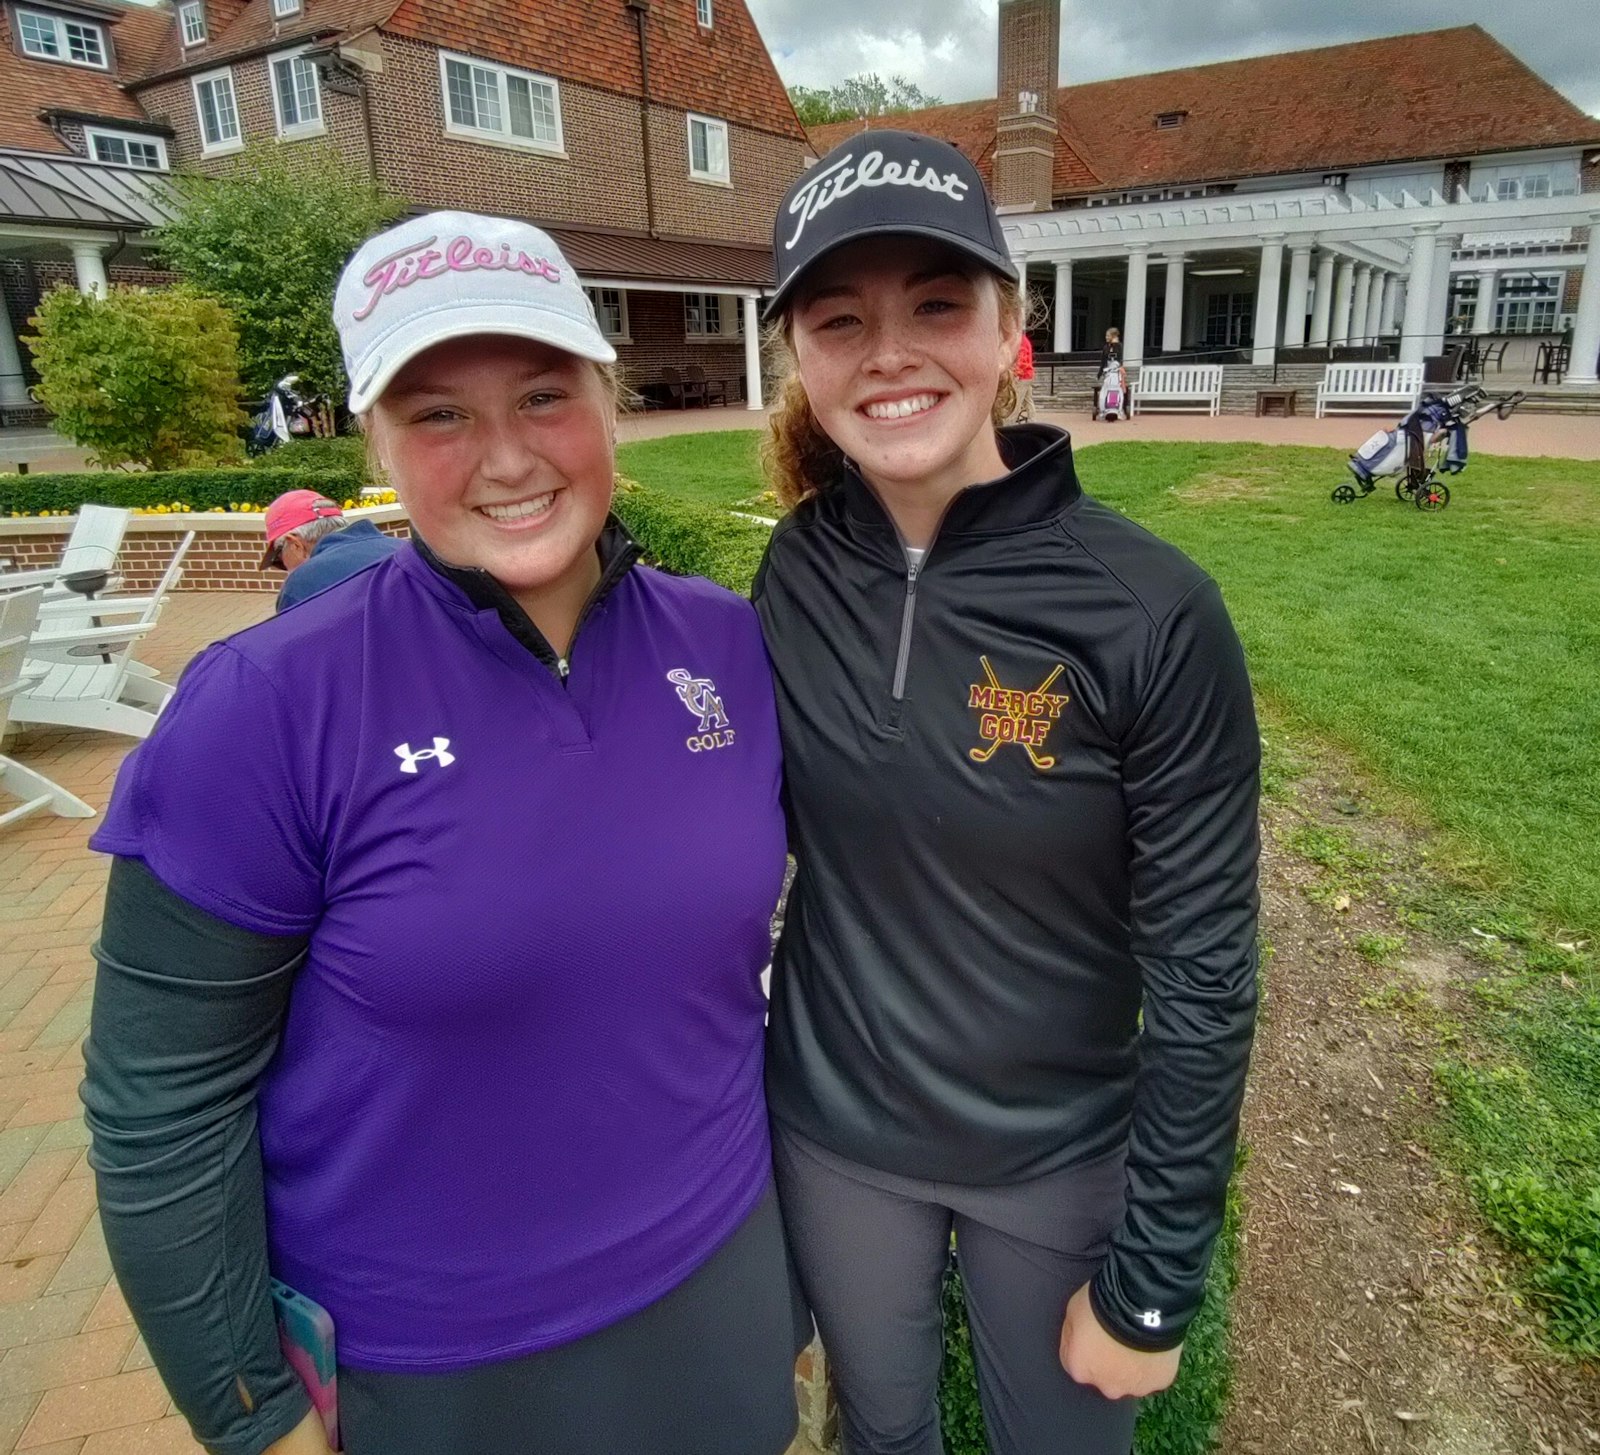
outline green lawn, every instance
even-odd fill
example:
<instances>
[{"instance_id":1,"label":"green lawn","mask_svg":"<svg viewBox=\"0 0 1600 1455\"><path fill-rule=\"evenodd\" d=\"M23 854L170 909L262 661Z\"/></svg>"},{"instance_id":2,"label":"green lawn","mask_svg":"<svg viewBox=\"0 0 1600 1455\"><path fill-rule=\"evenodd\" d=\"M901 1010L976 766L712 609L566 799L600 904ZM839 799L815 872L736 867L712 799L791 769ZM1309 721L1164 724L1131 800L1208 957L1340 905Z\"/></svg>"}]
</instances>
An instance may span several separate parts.
<instances>
[{"instance_id":1,"label":"green lawn","mask_svg":"<svg viewBox=\"0 0 1600 1455\"><path fill-rule=\"evenodd\" d=\"M617 450L617 468L622 475L637 479L648 477L649 485L703 505L748 509L764 489L757 452L761 434L757 430L691 433L620 445Z\"/></svg>"}]
</instances>

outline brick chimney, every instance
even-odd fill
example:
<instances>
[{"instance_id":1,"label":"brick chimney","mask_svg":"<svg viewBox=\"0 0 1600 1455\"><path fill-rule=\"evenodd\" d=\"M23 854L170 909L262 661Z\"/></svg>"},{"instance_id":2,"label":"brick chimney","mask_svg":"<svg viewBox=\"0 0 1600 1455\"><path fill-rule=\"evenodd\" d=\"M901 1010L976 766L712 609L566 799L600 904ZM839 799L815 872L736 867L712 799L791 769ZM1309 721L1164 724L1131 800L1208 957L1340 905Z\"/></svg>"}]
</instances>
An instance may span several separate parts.
<instances>
[{"instance_id":1,"label":"brick chimney","mask_svg":"<svg viewBox=\"0 0 1600 1455\"><path fill-rule=\"evenodd\" d=\"M999 14L997 143L993 179L996 206L1003 211L1049 211L1052 205L1052 184L1057 132L1056 122L1061 0L1000 0Z\"/></svg>"}]
</instances>

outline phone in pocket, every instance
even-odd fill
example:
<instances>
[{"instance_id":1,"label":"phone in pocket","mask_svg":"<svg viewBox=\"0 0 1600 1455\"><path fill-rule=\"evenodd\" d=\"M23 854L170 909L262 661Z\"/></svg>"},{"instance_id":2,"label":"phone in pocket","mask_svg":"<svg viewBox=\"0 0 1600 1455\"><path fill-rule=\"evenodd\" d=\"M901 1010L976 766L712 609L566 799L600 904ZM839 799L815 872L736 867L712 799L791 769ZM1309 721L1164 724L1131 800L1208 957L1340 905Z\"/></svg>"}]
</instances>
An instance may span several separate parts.
<instances>
[{"instance_id":1,"label":"phone in pocket","mask_svg":"<svg viewBox=\"0 0 1600 1455\"><path fill-rule=\"evenodd\" d=\"M303 1382L322 1421L330 1448L336 1452L341 1448L338 1436L337 1385L334 1328L331 1316L320 1304L273 1278L271 1289L277 1320L281 1346L290 1364Z\"/></svg>"}]
</instances>

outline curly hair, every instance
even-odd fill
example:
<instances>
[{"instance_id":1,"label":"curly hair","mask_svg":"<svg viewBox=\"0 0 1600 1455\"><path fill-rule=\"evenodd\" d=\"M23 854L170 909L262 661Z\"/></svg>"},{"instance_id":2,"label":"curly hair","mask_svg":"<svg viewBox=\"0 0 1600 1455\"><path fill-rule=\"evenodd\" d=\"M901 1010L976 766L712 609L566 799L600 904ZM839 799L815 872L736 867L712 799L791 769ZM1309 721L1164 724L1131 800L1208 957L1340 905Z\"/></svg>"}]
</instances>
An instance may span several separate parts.
<instances>
[{"instance_id":1,"label":"curly hair","mask_svg":"<svg viewBox=\"0 0 1600 1455\"><path fill-rule=\"evenodd\" d=\"M817 494L837 478L845 456L817 421L800 377L794 352L790 316L786 313L766 330L766 344L783 366L760 455L769 484L786 510ZM998 428L1017 408L1016 377L1010 365L999 375L991 411L992 423ZM995 276L1002 325L1025 321L1023 294L1013 280Z\"/></svg>"}]
</instances>

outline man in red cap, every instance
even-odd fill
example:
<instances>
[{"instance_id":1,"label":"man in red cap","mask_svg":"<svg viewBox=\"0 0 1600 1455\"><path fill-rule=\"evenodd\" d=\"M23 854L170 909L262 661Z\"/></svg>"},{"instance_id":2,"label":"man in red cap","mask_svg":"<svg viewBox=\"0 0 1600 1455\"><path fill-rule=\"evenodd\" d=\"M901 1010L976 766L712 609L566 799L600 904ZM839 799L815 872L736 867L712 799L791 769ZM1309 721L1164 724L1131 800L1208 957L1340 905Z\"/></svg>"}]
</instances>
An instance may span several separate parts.
<instances>
[{"instance_id":1,"label":"man in red cap","mask_svg":"<svg viewBox=\"0 0 1600 1455\"><path fill-rule=\"evenodd\" d=\"M335 502L308 488L283 493L269 504L265 515L266 547L261 569L279 569L289 574L276 601L280 612L373 565L399 548L400 542L381 533L371 521L349 521Z\"/></svg>"}]
</instances>

